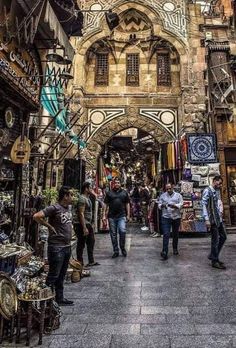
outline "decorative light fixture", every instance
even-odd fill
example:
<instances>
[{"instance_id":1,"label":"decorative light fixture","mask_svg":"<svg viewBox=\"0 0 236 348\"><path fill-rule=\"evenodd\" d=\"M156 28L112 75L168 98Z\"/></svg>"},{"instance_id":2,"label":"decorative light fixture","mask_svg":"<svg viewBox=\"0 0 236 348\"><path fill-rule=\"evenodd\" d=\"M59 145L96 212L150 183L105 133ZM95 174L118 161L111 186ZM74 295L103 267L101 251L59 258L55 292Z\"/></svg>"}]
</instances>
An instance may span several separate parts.
<instances>
[{"instance_id":1,"label":"decorative light fixture","mask_svg":"<svg viewBox=\"0 0 236 348\"><path fill-rule=\"evenodd\" d=\"M73 74L72 76L69 72L63 71L65 72L60 73L59 76L60 79L69 80L73 79Z\"/></svg>"},{"instance_id":2,"label":"decorative light fixture","mask_svg":"<svg viewBox=\"0 0 236 348\"><path fill-rule=\"evenodd\" d=\"M60 65L68 65L72 64L72 60L69 59L68 56L64 56L63 58L62 56L62 59L57 61L56 63Z\"/></svg>"},{"instance_id":3,"label":"decorative light fixture","mask_svg":"<svg viewBox=\"0 0 236 348\"><path fill-rule=\"evenodd\" d=\"M54 48L52 53L48 53L46 56L46 60L49 62L53 62L59 64L60 64L60 63L63 59L63 57L59 54L56 52L56 47Z\"/></svg>"}]
</instances>

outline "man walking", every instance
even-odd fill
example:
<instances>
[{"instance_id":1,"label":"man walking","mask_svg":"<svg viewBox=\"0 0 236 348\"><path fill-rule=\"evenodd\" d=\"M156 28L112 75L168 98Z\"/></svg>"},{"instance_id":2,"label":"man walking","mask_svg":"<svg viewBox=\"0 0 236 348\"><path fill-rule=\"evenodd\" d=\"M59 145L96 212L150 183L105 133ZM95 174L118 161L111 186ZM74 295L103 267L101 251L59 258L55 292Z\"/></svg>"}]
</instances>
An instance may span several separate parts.
<instances>
[{"instance_id":1,"label":"man walking","mask_svg":"<svg viewBox=\"0 0 236 348\"><path fill-rule=\"evenodd\" d=\"M121 189L121 184L119 178L114 178L114 184L113 189L107 193L104 200L105 206L103 219L106 220L107 216L109 222L110 234L114 252L112 258L115 258L119 256L119 251L117 237L117 233L119 233L119 245L123 256L126 257L127 253L125 248L126 228L126 222L128 222L130 218L130 212L129 197L127 191Z\"/></svg>"},{"instance_id":2,"label":"man walking","mask_svg":"<svg viewBox=\"0 0 236 348\"><path fill-rule=\"evenodd\" d=\"M162 211L161 222L161 226L163 234L163 248L161 254L163 260L168 260L168 250L170 234L172 227L173 243L173 255L179 255L178 248L178 244L179 230L181 219L181 209L183 205L183 199L180 193L175 192L173 188L173 184L170 183L166 185L166 192L161 195L159 201L159 207Z\"/></svg>"},{"instance_id":3,"label":"man walking","mask_svg":"<svg viewBox=\"0 0 236 348\"><path fill-rule=\"evenodd\" d=\"M92 193L92 188L90 182L86 182L82 184L81 194L78 199L76 215L78 215L78 223L74 223L74 226L77 237L77 260L83 264L83 254L85 243L87 244L88 264L87 266L92 266L99 265L99 263L95 262L93 252L94 254L94 249L95 241L94 232L92 224L93 220L93 206L90 197Z\"/></svg>"},{"instance_id":4,"label":"man walking","mask_svg":"<svg viewBox=\"0 0 236 348\"><path fill-rule=\"evenodd\" d=\"M211 236L211 252L208 258L212 261L212 267L220 269L226 269L224 263L219 260L219 255L222 248L227 238L225 229L222 218L223 213L223 209L221 207L220 193L220 189L222 186L223 181L221 176L214 176L212 186L207 187L204 191L202 197L203 215L206 225L207 229L210 230Z\"/></svg>"},{"instance_id":5,"label":"man walking","mask_svg":"<svg viewBox=\"0 0 236 348\"><path fill-rule=\"evenodd\" d=\"M70 188L64 185L59 191L58 203L47 207L33 215L33 219L38 223L47 227L49 231L48 244L48 254L49 270L46 281L46 284L54 290L55 289L57 303L61 306L73 305L73 301L70 301L64 298L63 290L64 288L64 279L66 274L71 253L72 224L71 213L68 206L72 204L73 194ZM48 217L48 222L44 219Z\"/></svg>"}]
</instances>

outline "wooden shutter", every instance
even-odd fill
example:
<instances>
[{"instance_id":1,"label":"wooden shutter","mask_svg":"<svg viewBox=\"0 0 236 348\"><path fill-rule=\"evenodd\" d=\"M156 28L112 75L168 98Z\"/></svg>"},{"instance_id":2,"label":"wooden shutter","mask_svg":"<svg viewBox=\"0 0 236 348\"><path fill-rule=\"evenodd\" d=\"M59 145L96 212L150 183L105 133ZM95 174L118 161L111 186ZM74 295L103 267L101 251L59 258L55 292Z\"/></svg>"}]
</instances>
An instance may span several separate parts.
<instances>
[{"instance_id":1,"label":"wooden shutter","mask_svg":"<svg viewBox=\"0 0 236 348\"><path fill-rule=\"evenodd\" d=\"M96 56L96 64L95 81L95 85L98 86L108 86L109 78L109 54L107 53L97 53Z\"/></svg>"},{"instance_id":2,"label":"wooden shutter","mask_svg":"<svg viewBox=\"0 0 236 348\"><path fill-rule=\"evenodd\" d=\"M126 59L126 85L129 86L139 86L139 65L140 63L139 58L139 54L137 53L133 54L127 54Z\"/></svg>"},{"instance_id":3,"label":"wooden shutter","mask_svg":"<svg viewBox=\"0 0 236 348\"><path fill-rule=\"evenodd\" d=\"M157 55L157 82L158 86L170 86L171 84L170 57L169 53L167 51L166 53L158 52Z\"/></svg>"}]
</instances>

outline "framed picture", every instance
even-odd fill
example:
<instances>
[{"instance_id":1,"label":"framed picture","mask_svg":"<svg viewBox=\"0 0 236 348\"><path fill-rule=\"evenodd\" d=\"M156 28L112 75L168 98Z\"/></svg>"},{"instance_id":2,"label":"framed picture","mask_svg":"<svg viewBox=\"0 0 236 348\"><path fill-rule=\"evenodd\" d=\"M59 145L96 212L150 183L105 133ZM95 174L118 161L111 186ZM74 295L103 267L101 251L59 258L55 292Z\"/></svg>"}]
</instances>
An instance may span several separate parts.
<instances>
[{"instance_id":1,"label":"framed picture","mask_svg":"<svg viewBox=\"0 0 236 348\"><path fill-rule=\"evenodd\" d=\"M187 136L188 152L188 162L192 164L196 164L213 163L217 162L217 153L216 138L215 134L188 134Z\"/></svg>"}]
</instances>

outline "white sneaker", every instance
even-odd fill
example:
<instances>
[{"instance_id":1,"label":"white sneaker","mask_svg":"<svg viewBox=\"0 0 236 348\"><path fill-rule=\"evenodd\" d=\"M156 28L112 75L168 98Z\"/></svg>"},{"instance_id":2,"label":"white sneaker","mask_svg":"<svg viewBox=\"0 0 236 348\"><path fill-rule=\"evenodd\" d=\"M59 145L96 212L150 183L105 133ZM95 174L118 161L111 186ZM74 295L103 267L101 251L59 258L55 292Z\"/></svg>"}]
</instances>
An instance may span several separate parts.
<instances>
[{"instance_id":1,"label":"white sneaker","mask_svg":"<svg viewBox=\"0 0 236 348\"><path fill-rule=\"evenodd\" d=\"M150 229L146 226L145 226L140 229L143 231L148 231Z\"/></svg>"},{"instance_id":2,"label":"white sneaker","mask_svg":"<svg viewBox=\"0 0 236 348\"><path fill-rule=\"evenodd\" d=\"M158 236L158 234L156 233L150 236L153 238L157 238Z\"/></svg>"}]
</instances>

